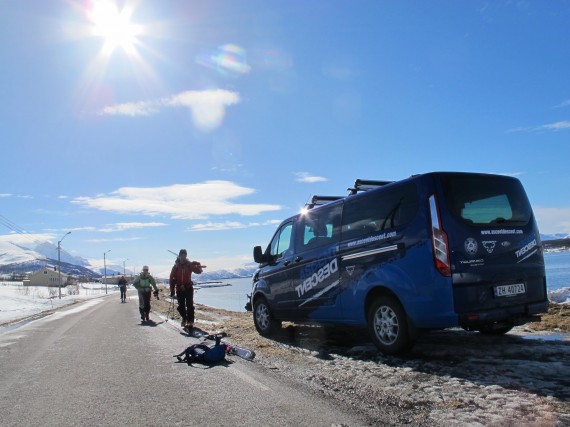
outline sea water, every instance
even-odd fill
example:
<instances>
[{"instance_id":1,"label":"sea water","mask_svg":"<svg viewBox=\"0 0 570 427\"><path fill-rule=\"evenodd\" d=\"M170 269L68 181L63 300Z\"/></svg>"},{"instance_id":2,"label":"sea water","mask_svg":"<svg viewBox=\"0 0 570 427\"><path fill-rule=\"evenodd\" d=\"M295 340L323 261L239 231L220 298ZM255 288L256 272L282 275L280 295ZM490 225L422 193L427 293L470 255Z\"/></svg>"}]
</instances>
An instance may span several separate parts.
<instances>
[{"instance_id":1,"label":"sea water","mask_svg":"<svg viewBox=\"0 0 570 427\"><path fill-rule=\"evenodd\" d=\"M545 261L547 281L547 287L549 291L551 291L563 288L570 287L570 251L565 251L563 252L547 253L544 255Z\"/></svg>"},{"instance_id":2,"label":"sea water","mask_svg":"<svg viewBox=\"0 0 570 427\"><path fill-rule=\"evenodd\" d=\"M221 286L198 289L195 294L195 302L203 305L235 311L245 311L245 306L248 301L247 295L251 293L252 280L249 276L248 278L232 279L224 280L219 284L211 284L213 285L228 284L232 286ZM570 287L570 252L547 253L544 256L545 260L548 292L563 288Z\"/></svg>"}]
</instances>

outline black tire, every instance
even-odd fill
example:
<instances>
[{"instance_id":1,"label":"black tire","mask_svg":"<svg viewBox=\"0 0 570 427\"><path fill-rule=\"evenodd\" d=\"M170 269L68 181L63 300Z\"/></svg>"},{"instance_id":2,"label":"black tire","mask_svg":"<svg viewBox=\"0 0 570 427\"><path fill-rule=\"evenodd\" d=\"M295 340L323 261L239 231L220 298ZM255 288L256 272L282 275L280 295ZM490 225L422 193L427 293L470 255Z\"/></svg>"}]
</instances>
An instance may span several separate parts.
<instances>
[{"instance_id":1,"label":"black tire","mask_svg":"<svg viewBox=\"0 0 570 427\"><path fill-rule=\"evenodd\" d=\"M488 335L503 335L509 332L514 326L514 325L507 324L503 326L499 327L493 326L493 324L489 324L487 325L483 325L479 327L478 326L478 330L481 334Z\"/></svg>"},{"instance_id":2,"label":"black tire","mask_svg":"<svg viewBox=\"0 0 570 427\"><path fill-rule=\"evenodd\" d=\"M404 353L412 347L414 342L410 335L407 316L403 308L399 302L391 297L380 297L374 301L368 313L368 327L371 338L378 349L385 354L395 354Z\"/></svg>"},{"instance_id":3,"label":"black tire","mask_svg":"<svg viewBox=\"0 0 570 427\"><path fill-rule=\"evenodd\" d=\"M281 322L274 319L266 299L261 297L255 300L253 307L253 314L254 322L256 329L260 335L265 336L269 336L275 333L279 329L281 328Z\"/></svg>"}]
</instances>

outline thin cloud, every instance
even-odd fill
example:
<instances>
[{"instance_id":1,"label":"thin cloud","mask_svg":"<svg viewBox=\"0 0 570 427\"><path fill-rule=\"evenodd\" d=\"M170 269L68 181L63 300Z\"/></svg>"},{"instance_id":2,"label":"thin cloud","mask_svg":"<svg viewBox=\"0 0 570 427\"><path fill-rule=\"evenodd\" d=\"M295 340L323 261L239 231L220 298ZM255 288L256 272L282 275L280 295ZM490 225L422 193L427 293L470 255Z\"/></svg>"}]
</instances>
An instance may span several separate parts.
<instances>
[{"instance_id":1,"label":"thin cloud","mask_svg":"<svg viewBox=\"0 0 570 427\"><path fill-rule=\"evenodd\" d=\"M87 242L94 243L118 242L137 241L143 239L140 237L133 237L131 238L121 238L101 239L92 239L86 240Z\"/></svg>"},{"instance_id":2,"label":"thin cloud","mask_svg":"<svg viewBox=\"0 0 570 427\"><path fill-rule=\"evenodd\" d=\"M27 244L45 241L51 241L57 237L53 235L55 234L45 233L32 234L24 233L13 233L5 235L0 235L0 242L8 242L16 244Z\"/></svg>"},{"instance_id":3,"label":"thin cloud","mask_svg":"<svg viewBox=\"0 0 570 427\"><path fill-rule=\"evenodd\" d=\"M218 223L210 222L202 224L198 224L194 225L187 230L190 231L215 231L235 229L239 229L257 227L271 225L275 225L281 222L278 220L271 220L263 222L255 222L245 223L234 221L229 221Z\"/></svg>"},{"instance_id":4,"label":"thin cloud","mask_svg":"<svg viewBox=\"0 0 570 427\"><path fill-rule=\"evenodd\" d=\"M525 174L525 172L488 172L491 174L509 176L514 177L521 176Z\"/></svg>"},{"instance_id":5,"label":"thin cloud","mask_svg":"<svg viewBox=\"0 0 570 427\"><path fill-rule=\"evenodd\" d=\"M310 183L323 182L328 181L328 179L323 177L312 175L307 172L297 172L294 174L296 177L296 181L299 182Z\"/></svg>"},{"instance_id":6,"label":"thin cloud","mask_svg":"<svg viewBox=\"0 0 570 427\"><path fill-rule=\"evenodd\" d=\"M566 100L561 103L560 104L555 106L554 108L564 108L570 106L570 99L568 100Z\"/></svg>"},{"instance_id":7,"label":"thin cloud","mask_svg":"<svg viewBox=\"0 0 570 427\"><path fill-rule=\"evenodd\" d=\"M559 131L563 130L570 129L570 121L559 121L552 123L548 124L534 127L525 127L509 129L506 133L525 132L531 132L554 131Z\"/></svg>"},{"instance_id":8,"label":"thin cloud","mask_svg":"<svg viewBox=\"0 0 570 427\"><path fill-rule=\"evenodd\" d=\"M163 187L148 188L122 187L108 195L103 194L93 197L79 197L73 200L72 203L98 210L130 214L141 214L150 216L167 215L174 219L207 219L213 215L222 215L235 214L243 216L252 216L268 211L275 211L281 209L280 205L264 204L246 204L232 203L232 199L253 194L256 190L241 186L229 181L216 180L193 184L179 184Z\"/></svg>"},{"instance_id":9,"label":"thin cloud","mask_svg":"<svg viewBox=\"0 0 570 427\"><path fill-rule=\"evenodd\" d=\"M187 91L168 97L152 101L146 101L127 103L104 107L99 113L101 115L118 115L134 117L155 115L160 112L165 108L174 108L181 107L190 108L192 115L192 120L197 129L204 131L209 131L218 127L222 122L225 116L226 107L240 103L240 97L238 93L220 89L215 90L195 91Z\"/></svg>"},{"instance_id":10,"label":"thin cloud","mask_svg":"<svg viewBox=\"0 0 570 427\"><path fill-rule=\"evenodd\" d=\"M35 197L28 195L19 195L8 193L1 193L0 196L2 198L9 198L11 197L25 199L32 199Z\"/></svg>"},{"instance_id":11,"label":"thin cloud","mask_svg":"<svg viewBox=\"0 0 570 427\"><path fill-rule=\"evenodd\" d=\"M131 229L138 229L152 227L158 227L167 226L167 224L159 222L151 222L147 223L135 222L130 223L121 223L111 224L104 228L99 229L98 231L107 233L108 232L119 232Z\"/></svg>"},{"instance_id":12,"label":"thin cloud","mask_svg":"<svg viewBox=\"0 0 570 427\"><path fill-rule=\"evenodd\" d=\"M540 232L545 234L564 233L570 233L570 207L560 208L533 207L533 210L537 218Z\"/></svg>"}]
</instances>

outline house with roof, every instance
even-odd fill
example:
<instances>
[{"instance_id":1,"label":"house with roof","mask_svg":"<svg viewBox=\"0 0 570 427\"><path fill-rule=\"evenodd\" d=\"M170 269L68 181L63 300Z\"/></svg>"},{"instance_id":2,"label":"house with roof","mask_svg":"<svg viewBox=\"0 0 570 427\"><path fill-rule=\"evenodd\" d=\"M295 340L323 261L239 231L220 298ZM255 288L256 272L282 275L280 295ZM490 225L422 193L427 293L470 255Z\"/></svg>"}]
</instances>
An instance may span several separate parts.
<instances>
[{"instance_id":1,"label":"house with roof","mask_svg":"<svg viewBox=\"0 0 570 427\"><path fill-rule=\"evenodd\" d=\"M59 282L61 276L61 287L64 287L71 284L71 277L67 275L62 274L60 276L58 271L56 271L56 267L52 268L45 267L31 274L28 279L23 281L24 286L37 286L60 287L60 282Z\"/></svg>"}]
</instances>

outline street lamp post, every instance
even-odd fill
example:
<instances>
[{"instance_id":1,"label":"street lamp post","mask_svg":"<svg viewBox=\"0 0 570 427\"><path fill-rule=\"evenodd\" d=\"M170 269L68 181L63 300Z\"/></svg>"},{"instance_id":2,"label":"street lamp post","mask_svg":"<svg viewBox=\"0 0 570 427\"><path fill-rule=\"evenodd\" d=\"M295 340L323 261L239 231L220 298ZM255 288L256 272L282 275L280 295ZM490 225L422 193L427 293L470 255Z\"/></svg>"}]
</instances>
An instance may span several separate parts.
<instances>
[{"instance_id":1,"label":"street lamp post","mask_svg":"<svg viewBox=\"0 0 570 427\"><path fill-rule=\"evenodd\" d=\"M112 250L107 250L109 251L104 252L104 272L105 290L105 294L107 294L107 281L106 264L106 254Z\"/></svg>"},{"instance_id":2,"label":"street lamp post","mask_svg":"<svg viewBox=\"0 0 570 427\"><path fill-rule=\"evenodd\" d=\"M61 263L60 259L61 243L65 237L69 234L71 234L71 230L65 234L63 236L58 242L58 281L59 295L59 299L61 299Z\"/></svg>"}]
</instances>

